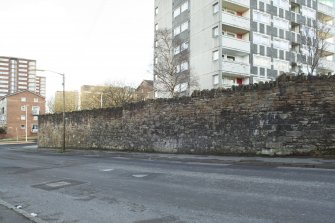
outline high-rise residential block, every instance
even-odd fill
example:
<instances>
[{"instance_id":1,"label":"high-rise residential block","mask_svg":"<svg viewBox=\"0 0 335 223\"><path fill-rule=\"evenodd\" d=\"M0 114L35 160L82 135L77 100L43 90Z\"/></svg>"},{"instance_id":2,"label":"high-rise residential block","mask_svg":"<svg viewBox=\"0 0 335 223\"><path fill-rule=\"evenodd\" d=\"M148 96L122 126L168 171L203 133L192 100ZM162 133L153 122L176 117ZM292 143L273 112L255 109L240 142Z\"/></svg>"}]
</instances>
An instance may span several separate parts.
<instances>
[{"instance_id":1,"label":"high-rise residential block","mask_svg":"<svg viewBox=\"0 0 335 223\"><path fill-rule=\"evenodd\" d=\"M46 93L46 81L45 77L36 76L36 61L34 60L20 58L8 57L4 57L0 56L0 97L17 92L25 90L28 90L37 94L41 95L45 97Z\"/></svg>"},{"instance_id":2,"label":"high-rise residential block","mask_svg":"<svg viewBox=\"0 0 335 223\"><path fill-rule=\"evenodd\" d=\"M179 38L178 45L174 45L176 54L180 53L181 45L187 45L186 51L189 55L187 70L189 70L189 75L197 77L201 89L209 89L221 87L229 87L233 85L248 84L264 81L275 80L282 72L302 73L309 73L310 61L306 37L317 33L319 27L326 27L327 33L323 38L326 44L314 73L333 73L335 69L334 55L335 51L334 39L335 33L334 23L335 13L335 1L329 0L223 0L155 0L155 34L160 29L169 29L173 38ZM192 90L184 88L186 93Z\"/></svg>"}]
</instances>

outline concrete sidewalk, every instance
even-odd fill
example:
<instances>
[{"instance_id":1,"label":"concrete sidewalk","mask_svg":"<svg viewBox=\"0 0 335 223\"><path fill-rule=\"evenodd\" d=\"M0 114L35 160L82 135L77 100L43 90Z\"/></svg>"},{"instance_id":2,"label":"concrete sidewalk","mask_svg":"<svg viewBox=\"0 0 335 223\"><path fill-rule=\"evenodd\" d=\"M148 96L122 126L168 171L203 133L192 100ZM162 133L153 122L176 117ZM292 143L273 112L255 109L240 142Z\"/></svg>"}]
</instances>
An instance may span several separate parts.
<instances>
[{"instance_id":1,"label":"concrete sidewalk","mask_svg":"<svg viewBox=\"0 0 335 223\"><path fill-rule=\"evenodd\" d=\"M32 221L27 218L16 210L10 209L6 207L1 204L0 205L0 222L3 223L32 223L35 221Z\"/></svg>"}]
</instances>

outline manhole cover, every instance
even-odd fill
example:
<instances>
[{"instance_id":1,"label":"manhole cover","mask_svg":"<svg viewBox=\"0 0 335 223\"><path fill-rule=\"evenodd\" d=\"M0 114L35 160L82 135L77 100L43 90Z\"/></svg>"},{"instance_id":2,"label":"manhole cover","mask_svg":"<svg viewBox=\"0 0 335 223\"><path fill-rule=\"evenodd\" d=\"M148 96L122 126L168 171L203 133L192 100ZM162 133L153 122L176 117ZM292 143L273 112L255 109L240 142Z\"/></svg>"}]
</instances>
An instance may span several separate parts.
<instances>
[{"instance_id":1,"label":"manhole cover","mask_svg":"<svg viewBox=\"0 0 335 223\"><path fill-rule=\"evenodd\" d=\"M67 179L65 180L61 180L49 182L41 184L35 185L32 186L32 187L41 189L46 190L54 190L66 187L79 185L84 183L85 182L78 181Z\"/></svg>"}]
</instances>

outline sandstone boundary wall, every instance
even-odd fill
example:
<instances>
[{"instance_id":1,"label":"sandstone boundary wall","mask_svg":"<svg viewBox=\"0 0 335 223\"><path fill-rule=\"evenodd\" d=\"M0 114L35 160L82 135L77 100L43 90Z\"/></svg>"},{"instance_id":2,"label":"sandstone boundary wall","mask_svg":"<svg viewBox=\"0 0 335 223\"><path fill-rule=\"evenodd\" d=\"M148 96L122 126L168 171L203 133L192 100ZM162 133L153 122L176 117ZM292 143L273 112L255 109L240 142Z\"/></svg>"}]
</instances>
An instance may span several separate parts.
<instances>
[{"instance_id":1,"label":"sandstone boundary wall","mask_svg":"<svg viewBox=\"0 0 335 223\"><path fill-rule=\"evenodd\" d=\"M234 154L253 155L266 154L270 155L327 154L335 154L335 76L289 76L283 75L275 82L236 87L228 90L220 89L216 90L196 92L190 97L171 99L161 99L131 104L118 108L74 112L66 114L66 148L99 149L122 151L209 154ZM39 136L38 143L39 147L62 147L62 114L55 115L44 115L39 118Z\"/></svg>"}]
</instances>

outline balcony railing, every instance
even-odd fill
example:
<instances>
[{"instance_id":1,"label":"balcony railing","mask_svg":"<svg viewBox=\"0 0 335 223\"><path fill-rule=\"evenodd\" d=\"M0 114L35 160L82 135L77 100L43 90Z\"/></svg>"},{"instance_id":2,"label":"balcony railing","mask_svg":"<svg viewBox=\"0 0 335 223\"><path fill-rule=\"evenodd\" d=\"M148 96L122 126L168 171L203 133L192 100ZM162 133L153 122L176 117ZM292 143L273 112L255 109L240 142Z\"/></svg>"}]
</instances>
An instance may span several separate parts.
<instances>
[{"instance_id":1,"label":"balcony railing","mask_svg":"<svg viewBox=\"0 0 335 223\"><path fill-rule=\"evenodd\" d=\"M330 54L334 54L335 52L335 45L332 43L327 42L325 43L325 47L324 51L330 53Z\"/></svg>"},{"instance_id":2,"label":"balcony railing","mask_svg":"<svg viewBox=\"0 0 335 223\"><path fill-rule=\"evenodd\" d=\"M335 16L334 8L323 3L319 2L318 5L318 11L324 14L334 18Z\"/></svg>"},{"instance_id":3,"label":"balcony railing","mask_svg":"<svg viewBox=\"0 0 335 223\"><path fill-rule=\"evenodd\" d=\"M246 17L234 15L230 13L224 12L223 10L222 15L222 23L225 25L233 27L237 29L248 31L250 31L250 19Z\"/></svg>"},{"instance_id":4,"label":"balcony railing","mask_svg":"<svg viewBox=\"0 0 335 223\"><path fill-rule=\"evenodd\" d=\"M320 59L319 62L319 66L321 69L330 70L328 71L333 71L335 67L335 63L334 61L330 61L325 59Z\"/></svg>"},{"instance_id":5,"label":"balcony railing","mask_svg":"<svg viewBox=\"0 0 335 223\"><path fill-rule=\"evenodd\" d=\"M232 74L235 76L240 76L240 77L244 76L245 77L250 76L250 66L249 64L233 61L231 61L223 60L222 65L222 69L223 73Z\"/></svg>"},{"instance_id":6,"label":"balcony railing","mask_svg":"<svg viewBox=\"0 0 335 223\"><path fill-rule=\"evenodd\" d=\"M238 6L242 6L244 8L250 8L250 0L223 0L223 4L228 3L228 4L230 3Z\"/></svg>"},{"instance_id":7,"label":"balcony railing","mask_svg":"<svg viewBox=\"0 0 335 223\"><path fill-rule=\"evenodd\" d=\"M240 53L246 54L250 54L250 42L245 40L240 39L227 36L223 36L222 41L222 45L224 49L228 49L228 51L234 51L239 53L237 54L242 54Z\"/></svg>"}]
</instances>

